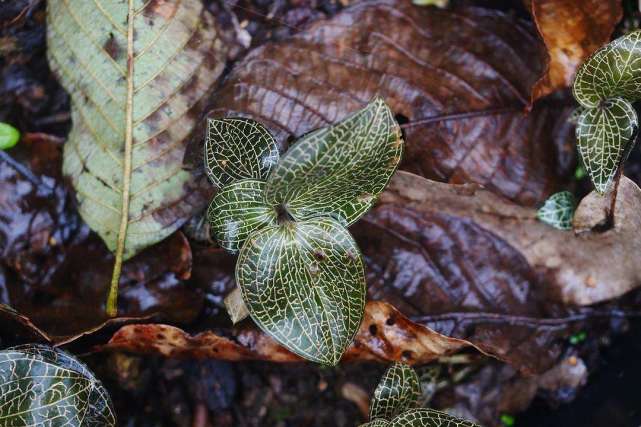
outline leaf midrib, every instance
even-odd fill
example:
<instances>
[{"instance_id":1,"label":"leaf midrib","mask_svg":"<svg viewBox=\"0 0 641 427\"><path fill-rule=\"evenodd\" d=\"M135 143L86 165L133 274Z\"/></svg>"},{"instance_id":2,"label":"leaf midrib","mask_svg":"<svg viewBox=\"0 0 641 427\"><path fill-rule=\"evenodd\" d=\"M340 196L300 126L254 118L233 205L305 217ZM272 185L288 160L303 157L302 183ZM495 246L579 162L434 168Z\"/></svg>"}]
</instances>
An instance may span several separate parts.
<instances>
[{"instance_id":1,"label":"leaf midrib","mask_svg":"<svg viewBox=\"0 0 641 427\"><path fill-rule=\"evenodd\" d=\"M117 297L119 281L121 272L129 219L129 209L132 163L133 139L133 107L134 85L134 54L133 50L134 42L134 19L135 15L134 0L128 0L127 27L127 73L126 77L127 87L127 94L125 108L125 140L123 164L122 197L122 201L120 213L120 224L117 241L114 266L108 300L106 310L109 316L114 317L117 313Z\"/></svg>"}]
</instances>

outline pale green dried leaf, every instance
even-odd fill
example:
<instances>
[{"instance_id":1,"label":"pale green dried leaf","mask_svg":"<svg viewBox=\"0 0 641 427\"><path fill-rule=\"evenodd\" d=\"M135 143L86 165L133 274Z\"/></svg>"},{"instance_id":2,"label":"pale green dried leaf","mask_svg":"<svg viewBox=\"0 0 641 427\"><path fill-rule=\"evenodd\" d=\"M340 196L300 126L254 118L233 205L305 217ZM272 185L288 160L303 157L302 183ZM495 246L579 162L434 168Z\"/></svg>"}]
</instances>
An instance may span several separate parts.
<instances>
[{"instance_id":1,"label":"pale green dried leaf","mask_svg":"<svg viewBox=\"0 0 641 427\"><path fill-rule=\"evenodd\" d=\"M630 103L620 98L612 98L604 102L596 108L587 108L580 115L576 127L576 133L578 148L586 169L591 178L597 192L604 194L609 190L619 167L625 160L631 148L638 129L638 120L636 112Z\"/></svg>"},{"instance_id":2,"label":"pale green dried leaf","mask_svg":"<svg viewBox=\"0 0 641 427\"><path fill-rule=\"evenodd\" d=\"M537 212L537 218L541 221L558 229L563 230L568 230L572 229L572 222L573 216L576 206L576 202L573 194L567 191L563 191L554 194L548 198Z\"/></svg>"},{"instance_id":3,"label":"pale green dried leaf","mask_svg":"<svg viewBox=\"0 0 641 427\"><path fill-rule=\"evenodd\" d=\"M363 315L365 303L365 280L363 263L359 249L348 231L337 222L329 218L315 218L298 222L287 221L282 224L261 229L250 236L242 247L236 266L236 280L242 291L244 300L252 318L261 329L291 351L309 360L330 365L336 364L358 330Z\"/></svg>"},{"instance_id":4,"label":"pale green dried leaf","mask_svg":"<svg viewBox=\"0 0 641 427\"><path fill-rule=\"evenodd\" d=\"M11 348L0 352L0 424L10 426L25 426L30 425L47 426L80 425L90 427L116 426L116 422L110 399L105 389L84 364L60 350L39 345L30 345Z\"/></svg>"},{"instance_id":5,"label":"pale green dried leaf","mask_svg":"<svg viewBox=\"0 0 641 427\"><path fill-rule=\"evenodd\" d=\"M76 191L81 216L90 227L98 233L112 251L116 251L119 238L124 239L123 258L128 259L144 248L163 239L181 226L196 207L185 201L194 196L196 185L190 173L182 168L186 142L198 119L203 99L223 71L226 51L218 35L215 20L200 0L168 0L161 2L132 1L132 27L128 27L129 6L127 1L117 0L86 1L82 0L52 0L47 2L48 56L51 67L71 97L73 126L64 149L63 172L69 176ZM129 55L133 56L132 69L127 68ZM127 232L121 233L120 225L124 220ZM126 108L130 96L132 109ZM128 189L128 207L125 195Z\"/></svg>"},{"instance_id":6,"label":"pale green dried leaf","mask_svg":"<svg viewBox=\"0 0 641 427\"><path fill-rule=\"evenodd\" d=\"M417 402L421 394L421 388L418 376L415 370L411 366L398 362L392 365L384 374L375 390L370 409L370 419L382 418L390 420L396 416L404 412L417 406Z\"/></svg>"},{"instance_id":7,"label":"pale green dried leaf","mask_svg":"<svg viewBox=\"0 0 641 427\"><path fill-rule=\"evenodd\" d=\"M581 105L588 108L598 107L601 102L611 98L620 97L633 101L641 99L641 30L637 30L615 40L598 50L584 62L577 72L573 87L574 96Z\"/></svg>"},{"instance_id":8,"label":"pale green dried leaf","mask_svg":"<svg viewBox=\"0 0 641 427\"><path fill-rule=\"evenodd\" d=\"M267 182L266 199L269 204L285 206L290 214L298 220L321 216L332 216L347 226L360 218L375 202L396 169L401 157L403 145L400 129L389 107L379 98L337 124L314 131L296 142L285 154L270 174Z\"/></svg>"},{"instance_id":9,"label":"pale green dried leaf","mask_svg":"<svg viewBox=\"0 0 641 427\"><path fill-rule=\"evenodd\" d=\"M205 145L205 168L210 180L219 188L236 180L252 178L265 181L273 166L277 164L279 157L276 141L262 124L250 119L208 119L208 127Z\"/></svg>"},{"instance_id":10,"label":"pale green dried leaf","mask_svg":"<svg viewBox=\"0 0 641 427\"><path fill-rule=\"evenodd\" d=\"M225 186L215 195L208 209L208 220L220 246L233 253L237 253L245 240L251 233L263 227L276 224L277 215L274 207L269 206L263 201L264 197L265 182L252 179L244 179Z\"/></svg>"},{"instance_id":11,"label":"pale green dried leaf","mask_svg":"<svg viewBox=\"0 0 641 427\"><path fill-rule=\"evenodd\" d=\"M389 427L480 427L480 426L470 421L458 418L437 410L429 409L412 409L393 419Z\"/></svg>"}]
</instances>

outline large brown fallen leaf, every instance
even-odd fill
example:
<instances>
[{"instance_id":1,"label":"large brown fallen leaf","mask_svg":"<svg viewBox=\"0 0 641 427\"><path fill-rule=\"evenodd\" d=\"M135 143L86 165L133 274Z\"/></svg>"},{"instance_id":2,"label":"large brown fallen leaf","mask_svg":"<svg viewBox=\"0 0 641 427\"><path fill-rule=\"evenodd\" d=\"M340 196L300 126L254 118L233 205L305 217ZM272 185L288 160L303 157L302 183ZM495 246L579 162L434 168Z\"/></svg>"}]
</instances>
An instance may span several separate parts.
<instances>
[{"instance_id":1,"label":"large brown fallen leaf","mask_svg":"<svg viewBox=\"0 0 641 427\"><path fill-rule=\"evenodd\" d=\"M388 301L413 320L448 336L467 340L483 350L527 371L542 372L555 362L563 347L562 339L578 328L583 328L591 317L592 309L577 307L616 298L641 284L640 241L634 238L641 224L641 193L636 185L626 179L622 180L615 216L615 227L607 231L586 231L579 233L559 231L538 221L534 209L521 207L475 185L449 185L427 180L401 171L392 180L380 203L364 220L354 233L366 257L370 298ZM576 218L584 217L582 205ZM605 218L602 208L596 217Z\"/></svg>"},{"instance_id":2,"label":"large brown fallen leaf","mask_svg":"<svg viewBox=\"0 0 641 427\"><path fill-rule=\"evenodd\" d=\"M622 2L615 0L530 0L530 9L540 34L544 41L550 58L548 71L534 86L532 97L537 99L557 90L565 88L571 85L578 67L595 51L609 41L617 23L622 19Z\"/></svg>"},{"instance_id":3,"label":"large brown fallen leaf","mask_svg":"<svg viewBox=\"0 0 641 427\"><path fill-rule=\"evenodd\" d=\"M331 18L316 21L306 30L283 41L268 43L254 50L235 66L226 82L216 94L210 116L250 116L268 125L282 145L291 136L298 136L341 119L378 95L384 97L404 127L406 142L403 168L433 179L455 183L475 182L517 201L532 204L545 198L570 171L573 157L573 132L565 120L569 111L554 101L537 105L528 116L524 112L529 103L532 88L544 71L546 62L545 48L530 25L498 11L478 8L443 10L415 6L404 0L378 0L358 3ZM198 155L203 147L199 145L192 150Z\"/></svg>"},{"instance_id":4,"label":"large brown fallen leaf","mask_svg":"<svg viewBox=\"0 0 641 427\"><path fill-rule=\"evenodd\" d=\"M517 301L531 291L568 306L580 306L593 304L615 298L641 285L641 240L635 238L641 225L641 189L627 178L622 177L614 214L614 227L603 231L597 226L605 221L607 199L592 193L581 202L575 215L575 232L560 231L538 222L535 209L520 207L476 185L449 185L427 180L412 174L401 172L396 174L386 192L382 195L380 203L368 218L368 222L378 224L385 230L385 220L407 225L418 219L430 225L432 219L434 224L456 221L452 231L457 232L468 226L479 230L466 236L467 242L461 240L459 248L451 245L450 249L458 249L460 257L454 258L454 251L445 259L441 253L441 264L452 263L451 267L464 274L467 263L479 258L478 266L486 265L488 275L475 275L476 282L508 280L507 271L514 271L509 280L523 279L520 295L514 295ZM402 235L402 238L427 242L417 232L426 231L415 228ZM515 258L519 263L506 263L499 269L503 253ZM495 243L488 247L476 236L485 234ZM400 230L389 229L399 235ZM445 237L446 229L440 234ZM588 225L596 227L589 230Z\"/></svg>"}]
</instances>

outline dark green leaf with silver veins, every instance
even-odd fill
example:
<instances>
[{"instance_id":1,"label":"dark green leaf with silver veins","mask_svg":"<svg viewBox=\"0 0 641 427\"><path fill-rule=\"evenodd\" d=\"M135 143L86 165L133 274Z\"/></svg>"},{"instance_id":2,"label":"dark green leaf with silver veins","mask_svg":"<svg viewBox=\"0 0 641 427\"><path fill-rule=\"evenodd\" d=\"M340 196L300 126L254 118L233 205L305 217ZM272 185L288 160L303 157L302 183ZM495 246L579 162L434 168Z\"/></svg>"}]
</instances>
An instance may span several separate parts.
<instances>
[{"instance_id":1,"label":"dark green leaf with silver veins","mask_svg":"<svg viewBox=\"0 0 641 427\"><path fill-rule=\"evenodd\" d=\"M0 352L0 426L24 426L28 425L47 426L115 426L116 422L109 397L103 386L83 364L61 350L39 345L30 345L11 348Z\"/></svg>"},{"instance_id":2,"label":"dark green leaf with silver veins","mask_svg":"<svg viewBox=\"0 0 641 427\"><path fill-rule=\"evenodd\" d=\"M279 157L277 145L274 139L263 125L251 119L232 118L208 120L208 127L205 145L205 168L211 181L220 188L236 180L251 178L264 181L273 167L277 164Z\"/></svg>"},{"instance_id":3,"label":"dark green leaf with silver veins","mask_svg":"<svg viewBox=\"0 0 641 427\"><path fill-rule=\"evenodd\" d=\"M443 412L431 409L413 409L405 412L391 420L376 419L360 426L363 427L481 427L470 421L455 417Z\"/></svg>"},{"instance_id":4,"label":"dark green leaf with silver veins","mask_svg":"<svg viewBox=\"0 0 641 427\"><path fill-rule=\"evenodd\" d=\"M567 191L563 191L554 194L547 199L541 208L537 211L537 218L541 221L558 229L564 230L568 230L572 229L572 222L576 204L573 194Z\"/></svg>"},{"instance_id":5,"label":"dark green leaf with silver veins","mask_svg":"<svg viewBox=\"0 0 641 427\"><path fill-rule=\"evenodd\" d=\"M416 406L421 393L421 389L419 379L415 370L407 364L396 362L387 370L376 388L370 409L370 419L382 418L390 420L401 413Z\"/></svg>"},{"instance_id":6,"label":"dark green leaf with silver veins","mask_svg":"<svg viewBox=\"0 0 641 427\"><path fill-rule=\"evenodd\" d=\"M345 225L351 224L363 215L375 202L396 169L402 155L402 142L400 129L393 116L392 112L380 97L337 124L313 132L305 136L291 147L272 171L267 181L266 200L269 204L276 205L282 204L295 219L300 220L318 216L331 216L337 218Z\"/></svg>"},{"instance_id":7,"label":"dark green leaf with silver veins","mask_svg":"<svg viewBox=\"0 0 641 427\"><path fill-rule=\"evenodd\" d=\"M618 97L633 101L641 99L641 30L637 30L615 40L595 52L578 70L573 87L573 93L576 100L583 106L587 108L595 108L604 100Z\"/></svg>"},{"instance_id":8,"label":"dark green leaf with silver veins","mask_svg":"<svg viewBox=\"0 0 641 427\"><path fill-rule=\"evenodd\" d=\"M208 218L219 243L230 252L241 251L236 266L236 281L242 293L233 306L237 308L240 299L258 326L288 349L312 361L332 365L337 363L359 328L365 305L365 279L362 257L356 244L345 227L356 220L370 208L391 177L400 160L402 145L400 129L384 101L377 99L338 124L312 132L293 145L279 162L275 142L262 125L246 119L211 120L206 149L206 165L211 181L222 188L209 205Z\"/></svg>"},{"instance_id":9,"label":"dark green leaf with silver veins","mask_svg":"<svg viewBox=\"0 0 641 427\"><path fill-rule=\"evenodd\" d=\"M606 193L610 188L619 167L625 160L630 151L638 126L637 114L631 104L625 100L620 98L606 100L600 107L586 109L580 115L576 127L576 133L579 153L597 191L602 194Z\"/></svg>"},{"instance_id":10,"label":"dark green leaf with silver veins","mask_svg":"<svg viewBox=\"0 0 641 427\"><path fill-rule=\"evenodd\" d=\"M580 155L598 193L604 194L609 190L620 166L625 160L634 142L638 128L638 119L631 102L641 99L641 31L636 31L617 39L595 52L579 69L573 85L573 95L581 106L577 121L576 133Z\"/></svg>"},{"instance_id":11,"label":"dark green leaf with silver veins","mask_svg":"<svg viewBox=\"0 0 641 427\"><path fill-rule=\"evenodd\" d=\"M263 330L291 351L309 360L330 365L336 364L356 333L361 322L365 304L365 284L364 267L359 249L348 231L332 218L315 218L299 222L287 221L279 225L264 228L251 235L242 248L236 265L236 280L242 291L243 297L252 318Z\"/></svg>"},{"instance_id":12,"label":"dark green leaf with silver veins","mask_svg":"<svg viewBox=\"0 0 641 427\"><path fill-rule=\"evenodd\" d=\"M412 409L393 419L389 426L390 427L481 427L470 421L458 418L437 410L429 409Z\"/></svg>"},{"instance_id":13,"label":"dark green leaf with silver veins","mask_svg":"<svg viewBox=\"0 0 641 427\"><path fill-rule=\"evenodd\" d=\"M221 247L233 253L237 253L245 240L252 232L269 225L275 225L277 217L275 208L264 203L264 194L265 182L252 179L244 179L225 186L214 197L209 207L207 215L213 231Z\"/></svg>"}]
</instances>

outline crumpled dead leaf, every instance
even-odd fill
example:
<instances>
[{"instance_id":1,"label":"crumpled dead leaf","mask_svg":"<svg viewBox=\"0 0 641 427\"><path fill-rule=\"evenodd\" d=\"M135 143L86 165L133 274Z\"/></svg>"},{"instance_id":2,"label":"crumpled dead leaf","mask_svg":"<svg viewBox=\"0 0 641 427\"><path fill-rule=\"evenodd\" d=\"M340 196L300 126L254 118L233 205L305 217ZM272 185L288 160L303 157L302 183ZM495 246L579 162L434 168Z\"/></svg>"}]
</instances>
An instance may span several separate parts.
<instances>
[{"instance_id":1,"label":"crumpled dead leaf","mask_svg":"<svg viewBox=\"0 0 641 427\"><path fill-rule=\"evenodd\" d=\"M563 104L552 101L536 105L530 114L525 114L532 88L545 70L545 48L529 24L495 10L476 8L445 10L415 6L404 0L378 0L354 4L332 18L315 21L304 31L282 41L268 43L252 51L238 63L217 93L209 116L249 116L267 124L283 147L289 137L300 135L338 120L361 107L375 96L382 96L391 107L404 128L406 144L403 168L433 179L455 183L474 182L522 203L533 204L549 195L570 172L573 160L573 131L565 119L570 111ZM201 140L192 145L189 161L195 163L202 150Z\"/></svg>"},{"instance_id":2,"label":"crumpled dead leaf","mask_svg":"<svg viewBox=\"0 0 641 427\"><path fill-rule=\"evenodd\" d=\"M293 362L305 360L282 347L274 340L253 327L237 328L221 331L207 331L192 335L179 328L163 324L139 324L125 326L116 332L107 344L98 348L105 350L121 350L138 353L154 353L169 357L184 357L211 358L236 361L241 360L267 360L277 362ZM343 356L343 361L355 360L364 361L403 361L414 364L428 363L442 356L452 354L469 344L461 340L447 337L411 321L389 304L370 300L367 304L363 321L354 341Z\"/></svg>"},{"instance_id":3,"label":"crumpled dead leaf","mask_svg":"<svg viewBox=\"0 0 641 427\"><path fill-rule=\"evenodd\" d=\"M617 23L622 19L622 2L615 0L530 0L529 6L538 30L546 45L550 59L548 70L533 88L532 98L537 99L557 90L570 86L573 80L577 69L594 51L609 41Z\"/></svg>"}]
</instances>

